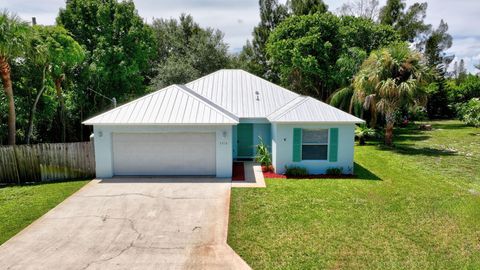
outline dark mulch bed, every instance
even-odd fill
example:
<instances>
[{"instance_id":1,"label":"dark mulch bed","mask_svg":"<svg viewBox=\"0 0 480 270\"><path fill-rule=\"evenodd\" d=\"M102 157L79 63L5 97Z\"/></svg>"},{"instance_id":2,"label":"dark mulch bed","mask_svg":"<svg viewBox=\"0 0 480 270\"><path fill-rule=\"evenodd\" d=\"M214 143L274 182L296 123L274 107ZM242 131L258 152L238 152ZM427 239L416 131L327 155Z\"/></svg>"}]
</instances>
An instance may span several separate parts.
<instances>
[{"instance_id":1,"label":"dark mulch bed","mask_svg":"<svg viewBox=\"0 0 480 270\"><path fill-rule=\"evenodd\" d=\"M244 163L242 162L235 162L233 163L233 167L232 180L235 181L243 181L245 180Z\"/></svg>"}]
</instances>

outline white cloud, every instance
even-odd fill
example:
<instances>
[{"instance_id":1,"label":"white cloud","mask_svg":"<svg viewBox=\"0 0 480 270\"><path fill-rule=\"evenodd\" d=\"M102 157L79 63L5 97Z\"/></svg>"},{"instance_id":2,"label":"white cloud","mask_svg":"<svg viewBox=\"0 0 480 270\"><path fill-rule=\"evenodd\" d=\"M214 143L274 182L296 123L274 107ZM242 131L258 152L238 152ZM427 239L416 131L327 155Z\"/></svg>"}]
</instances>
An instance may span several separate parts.
<instances>
[{"instance_id":1,"label":"white cloud","mask_svg":"<svg viewBox=\"0 0 480 270\"><path fill-rule=\"evenodd\" d=\"M475 72L479 71L475 69L474 65L480 64L480 37L470 37L468 38L456 38L454 44L449 52L455 55L455 57L450 67L452 70L454 61L460 62L461 59L463 59L465 63L465 67L471 72Z\"/></svg>"}]
</instances>

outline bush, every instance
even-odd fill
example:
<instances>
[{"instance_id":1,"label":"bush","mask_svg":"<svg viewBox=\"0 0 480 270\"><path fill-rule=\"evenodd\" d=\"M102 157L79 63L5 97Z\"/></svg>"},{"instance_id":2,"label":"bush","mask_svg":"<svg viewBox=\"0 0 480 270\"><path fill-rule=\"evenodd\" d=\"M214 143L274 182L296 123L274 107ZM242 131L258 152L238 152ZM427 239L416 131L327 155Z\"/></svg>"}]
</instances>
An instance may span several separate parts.
<instances>
[{"instance_id":1,"label":"bush","mask_svg":"<svg viewBox=\"0 0 480 270\"><path fill-rule=\"evenodd\" d=\"M327 168L326 173L328 175L342 175L343 171L343 168L341 167L330 167L332 168Z\"/></svg>"},{"instance_id":2,"label":"bush","mask_svg":"<svg viewBox=\"0 0 480 270\"><path fill-rule=\"evenodd\" d=\"M359 141L359 145L365 145L366 138L373 137L377 134L376 133L375 129L367 127L367 125L366 124L362 124L358 126L357 125L355 131L355 135L358 139Z\"/></svg>"},{"instance_id":3,"label":"bush","mask_svg":"<svg viewBox=\"0 0 480 270\"><path fill-rule=\"evenodd\" d=\"M295 178L308 176L309 174L307 169L303 167L295 166L290 166L292 167L285 166L286 171L285 174L288 177L295 177Z\"/></svg>"},{"instance_id":4,"label":"bush","mask_svg":"<svg viewBox=\"0 0 480 270\"><path fill-rule=\"evenodd\" d=\"M458 114L461 121L465 122L468 126L469 125L477 127L480 127L480 99L478 98L472 98L471 100L459 106Z\"/></svg>"},{"instance_id":5,"label":"bush","mask_svg":"<svg viewBox=\"0 0 480 270\"><path fill-rule=\"evenodd\" d=\"M263 166L270 168L272 164L271 154L269 152L267 145L264 143L262 138L260 136L259 139L260 143L256 146L256 155L255 159L257 163L258 161Z\"/></svg>"}]
</instances>

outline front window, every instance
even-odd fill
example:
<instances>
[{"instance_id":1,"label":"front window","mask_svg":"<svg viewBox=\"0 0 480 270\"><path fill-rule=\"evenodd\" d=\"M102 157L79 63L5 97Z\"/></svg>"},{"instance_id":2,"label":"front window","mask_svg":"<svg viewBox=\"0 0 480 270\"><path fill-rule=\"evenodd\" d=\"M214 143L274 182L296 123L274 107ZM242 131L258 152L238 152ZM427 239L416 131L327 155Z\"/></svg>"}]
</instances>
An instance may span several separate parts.
<instances>
[{"instance_id":1,"label":"front window","mask_svg":"<svg viewBox=\"0 0 480 270\"><path fill-rule=\"evenodd\" d=\"M328 129L313 130L303 129L302 132L302 160L327 160L328 156Z\"/></svg>"}]
</instances>

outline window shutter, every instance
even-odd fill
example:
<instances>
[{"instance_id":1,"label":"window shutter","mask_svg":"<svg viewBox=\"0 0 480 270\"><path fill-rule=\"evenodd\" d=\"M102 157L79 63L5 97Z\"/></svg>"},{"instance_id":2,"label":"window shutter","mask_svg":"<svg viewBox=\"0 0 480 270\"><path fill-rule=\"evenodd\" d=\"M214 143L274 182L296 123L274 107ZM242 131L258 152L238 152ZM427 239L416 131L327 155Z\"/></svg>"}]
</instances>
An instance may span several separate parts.
<instances>
[{"instance_id":1,"label":"window shutter","mask_svg":"<svg viewBox=\"0 0 480 270\"><path fill-rule=\"evenodd\" d=\"M330 134L329 153L329 161L332 162L337 162L338 158L338 128L331 128L330 130Z\"/></svg>"},{"instance_id":2,"label":"window shutter","mask_svg":"<svg viewBox=\"0 0 480 270\"><path fill-rule=\"evenodd\" d=\"M300 128L294 128L293 131L293 162L299 162L301 161L302 137L302 129Z\"/></svg>"}]
</instances>

